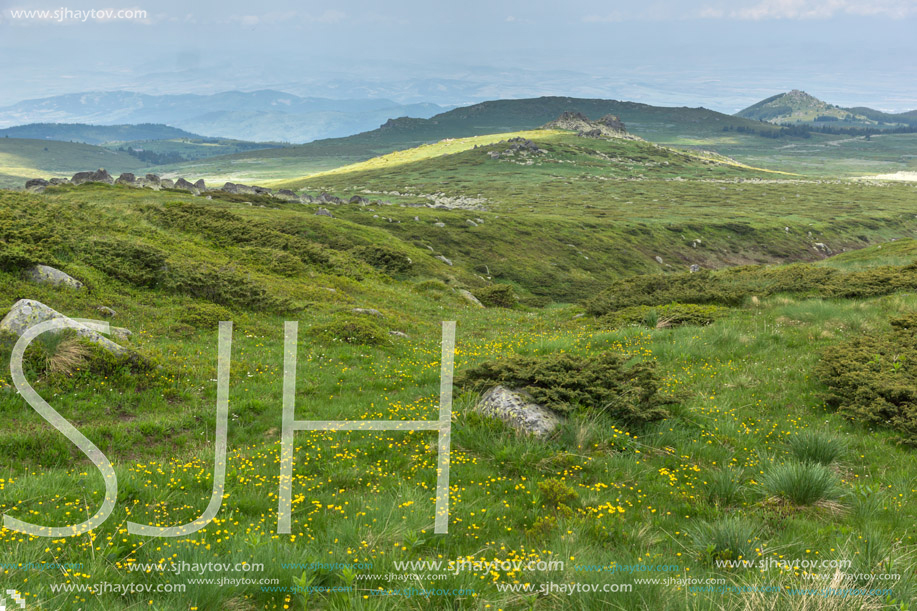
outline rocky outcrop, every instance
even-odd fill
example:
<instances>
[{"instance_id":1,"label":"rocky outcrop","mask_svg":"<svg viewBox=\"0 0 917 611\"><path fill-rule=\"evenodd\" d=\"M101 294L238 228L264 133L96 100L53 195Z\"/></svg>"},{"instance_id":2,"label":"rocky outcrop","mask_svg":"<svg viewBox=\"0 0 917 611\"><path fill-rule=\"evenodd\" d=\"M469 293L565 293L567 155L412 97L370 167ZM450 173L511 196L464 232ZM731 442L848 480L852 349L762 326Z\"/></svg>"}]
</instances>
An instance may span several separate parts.
<instances>
[{"instance_id":1,"label":"rocky outcrop","mask_svg":"<svg viewBox=\"0 0 917 611\"><path fill-rule=\"evenodd\" d=\"M315 215L324 216L332 218L334 218L333 214L331 212L324 208L319 208L315 213Z\"/></svg>"},{"instance_id":2,"label":"rocky outcrop","mask_svg":"<svg viewBox=\"0 0 917 611\"><path fill-rule=\"evenodd\" d=\"M133 173L124 172L118 177L115 182L117 184L121 184L131 186L136 186L137 182L136 177Z\"/></svg>"},{"instance_id":3,"label":"rocky outcrop","mask_svg":"<svg viewBox=\"0 0 917 611\"><path fill-rule=\"evenodd\" d=\"M578 112L566 111L557 119L544 125L541 129L553 129L571 131L575 131L579 136L599 138L613 138L627 135L625 125L615 115L606 115L595 121L590 120L584 115Z\"/></svg>"},{"instance_id":4,"label":"rocky outcrop","mask_svg":"<svg viewBox=\"0 0 917 611\"><path fill-rule=\"evenodd\" d=\"M204 179L199 179L192 185L198 190L202 191L206 190L206 185Z\"/></svg>"},{"instance_id":5,"label":"rocky outcrop","mask_svg":"<svg viewBox=\"0 0 917 611\"><path fill-rule=\"evenodd\" d=\"M49 184L47 180L41 178L29 179L25 184L25 189L31 191L36 192L40 192L44 190Z\"/></svg>"},{"instance_id":6,"label":"rocky outcrop","mask_svg":"<svg viewBox=\"0 0 917 611\"><path fill-rule=\"evenodd\" d=\"M562 421L561 417L550 410L533 402L531 396L522 391L516 391L500 386L495 386L486 392L473 409L482 415L499 419L520 433L541 437L546 436L553 432Z\"/></svg>"},{"instance_id":7,"label":"rocky outcrop","mask_svg":"<svg viewBox=\"0 0 917 611\"><path fill-rule=\"evenodd\" d=\"M15 303L11 309L0 322L0 333L7 333L19 337L28 329L40 323L54 319L64 319L66 326L74 330L76 334L103 348L114 355L121 356L130 353L127 349L111 341L98 332L83 325L63 315L44 304L35 300L21 299Z\"/></svg>"},{"instance_id":8,"label":"rocky outcrop","mask_svg":"<svg viewBox=\"0 0 917 611\"><path fill-rule=\"evenodd\" d=\"M26 270L26 274L29 279L37 284L39 284L56 287L64 287L76 289L83 289L83 283L70 276L64 272L52 267L44 265L37 265Z\"/></svg>"}]
</instances>

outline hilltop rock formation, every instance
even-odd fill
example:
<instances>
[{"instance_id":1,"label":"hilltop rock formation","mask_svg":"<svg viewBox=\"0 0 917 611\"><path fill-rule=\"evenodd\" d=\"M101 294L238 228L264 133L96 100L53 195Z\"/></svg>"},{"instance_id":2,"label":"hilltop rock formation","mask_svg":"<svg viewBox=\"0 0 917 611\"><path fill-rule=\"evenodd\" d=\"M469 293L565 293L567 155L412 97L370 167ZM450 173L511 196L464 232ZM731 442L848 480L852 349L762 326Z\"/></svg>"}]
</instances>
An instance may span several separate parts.
<instances>
[{"instance_id":1,"label":"hilltop rock formation","mask_svg":"<svg viewBox=\"0 0 917 611\"><path fill-rule=\"evenodd\" d=\"M576 131L578 136L598 138L617 138L627 136L626 128L623 122L615 115L606 115L594 121L589 119L584 115L578 112L565 111L555 120L544 125L541 129L554 129L570 131Z\"/></svg>"}]
</instances>

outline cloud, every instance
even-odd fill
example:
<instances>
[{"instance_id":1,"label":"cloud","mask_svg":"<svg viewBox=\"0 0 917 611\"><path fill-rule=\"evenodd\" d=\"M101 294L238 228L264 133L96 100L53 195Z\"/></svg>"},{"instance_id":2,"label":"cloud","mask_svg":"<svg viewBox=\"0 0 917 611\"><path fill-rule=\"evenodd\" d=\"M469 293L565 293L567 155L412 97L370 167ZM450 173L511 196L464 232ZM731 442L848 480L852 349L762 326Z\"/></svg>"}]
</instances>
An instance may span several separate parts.
<instances>
[{"instance_id":1,"label":"cloud","mask_svg":"<svg viewBox=\"0 0 917 611\"><path fill-rule=\"evenodd\" d=\"M761 0L746 6L736 6L734 2L727 7L720 5L707 5L698 12L697 17L714 19L763 20L788 19L792 20L825 19L845 15L887 17L897 19L902 19L917 14L917 0L872 0L865 2L858 0Z\"/></svg>"}]
</instances>

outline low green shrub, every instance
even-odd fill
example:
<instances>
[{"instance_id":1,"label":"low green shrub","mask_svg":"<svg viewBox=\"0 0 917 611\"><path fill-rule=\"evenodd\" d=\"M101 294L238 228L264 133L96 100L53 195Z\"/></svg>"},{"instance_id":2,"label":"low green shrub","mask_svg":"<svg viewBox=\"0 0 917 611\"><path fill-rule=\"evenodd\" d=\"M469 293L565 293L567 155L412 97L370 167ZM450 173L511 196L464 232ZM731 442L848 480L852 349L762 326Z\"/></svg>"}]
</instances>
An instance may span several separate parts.
<instances>
[{"instance_id":1,"label":"low green shrub","mask_svg":"<svg viewBox=\"0 0 917 611\"><path fill-rule=\"evenodd\" d=\"M831 346L824 351L815 372L828 388L825 402L852 420L874 425L890 426L902 434L901 442L917 446L917 314L909 313L890 321L893 330L865 335Z\"/></svg>"},{"instance_id":2,"label":"low green shrub","mask_svg":"<svg viewBox=\"0 0 917 611\"><path fill-rule=\"evenodd\" d=\"M251 247L242 248L242 254L253 263L266 271L283 276L288 277L294 276L302 273L306 271L306 267L301 259L290 253L284 251L271 248Z\"/></svg>"},{"instance_id":3,"label":"low green shrub","mask_svg":"<svg viewBox=\"0 0 917 611\"><path fill-rule=\"evenodd\" d=\"M837 477L831 470L822 464L810 462L793 462L774 466L761 477L761 488L771 497L782 499L798 506L807 506L823 501L833 500L840 496L840 490Z\"/></svg>"},{"instance_id":4,"label":"low green shrub","mask_svg":"<svg viewBox=\"0 0 917 611\"><path fill-rule=\"evenodd\" d=\"M227 321L232 320L232 315L228 309L219 305L211 303L203 304L191 304L185 307L179 318L179 322L193 327L200 330L204 330L217 329L219 321Z\"/></svg>"},{"instance_id":5,"label":"low green shrub","mask_svg":"<svg viewBox=\"0 0 917 611\"><path fill-rule=\"evenodd\" d=\"M579 356L565 353L531 357L517 356L483 363L460 373L456 378L457 384L481 388L499 384L528 392L537 403L561 413L592 408L628 423L637 424L666 418L669 414L664 406L674 400L662 395L654 364L647 362L626 366L624 359L616 354L606 352L595 356Z\"/></svg>"},{"instance_id":6,"label":"low green shrub","mask_svg":"<svg viewBox=\"0 0 917 611\"><path fill-rule=\"evenodd\" d=\"M376 269L390 275L401 274L405 274L411 271L413 264L411 258L404 253L387 246L379 245L373 245L369 246L362 246L354 248L351 252L359 259L364 261Z\"/></svg>"},{"instance_id":7,"label":"low green shrub","mask_svg":"<svg viewBox=\"0 0 917 611\"><path fill-rule=\"evenodd\" d=\"M561 505L568 506L578 498L576 491L562 480L555 478L550 478L539 482L538 481L537 486L543 497L546 504L552 507L557 507Z\"/></svg>"},{"instance_id":8,"label":"low green shrub","mask_svg":"<svg viewBox=\"0 0 917 611\"><path fill-rule=\"evenodd\" d=\"M518 302L518 298L510 285L506 284L496 284L475 290L473 294L482 304L488 307L494 307L511 308L516 306Z\"/></svg>"},{"instance_id":9,"label":"low green shrub","mask_svg":"<svg viewBox=\"0 0 917 611\"><path fill-rule=\"evenodd\" d=\"M88 241L83 249L84 258L92 266L119 280L140 287L152 287L158 285L164 277L167 268L166 263L167 256L163 251L139 243L113 239L96 239Z\"/></svg>"},{"instance_id":10,"label":"low green shrub","mask_svg":"<svg viewBox=\"0 0 917 611\"><path fill-rule=\"evenodd\" d=\"M196 266L181 264L170 269L163 285L170 291L229 307L237 307L260 311L284 311L291 308L290 304L269 294L267 290L253 281L246 275L241 274L231 268L219 269L204 265Z\"/></svg>"},{"instance_id":11,"label":"low green shrub","mask_svg":"<svg viewBox=\"0 0 917 611\"><path fill-rule=\"evenodd\" d=\"M11 272L15 272L32 266L39 263L46 263L48 258L46 254L40 249L33 247L29 247L19 244L9 244L0 240L0 271Z\"/></svg>"},{"instance_id":12,"label":"low green shrub","mask_svg":"<svg viewBox=\"0 0 917 611\"><path fill-rule=\"evenodd\" d=\"M688 325L702 326L707 325L726 315L728 309L720 306L705 304L694 304L673 303L660 306L634 306L628 307L607 316L605 321L614 325L645 325L652 328Z\"/></svg>"},{"instance_id":13,"label":"low green shrub","mask_svg":"<svg viewBox=\"0 0 917 611\"><path fill-rule=\"evenodd\" d=\"M389 335L379 324L365 316L349 315L340 315L330 322L312 327L310 333L317 338L330 342L343 342L352 344L371 345L382 345L390 343Z\"/></svg>"},{"instance_id":14,"label":"low green shrub","mask_svg":"<svg viewBox=\"0 0 917 611\"><path fill-rule=\"evenodd\" d=\"M844 272L831 268L802 263L782 266L744 266L713 272L705 270L695 273L657 274L639 276L618 280L586 303L587 311L597 317L633 306L659 306L675 302L685 304L715 304L725 306L737 306L753 295L761 297L779 293L784 293L831 298L846 298L879 296L903 290L917 290L917 262L908 265L876 267L866 271Z\"/></svg>"}]
</instances>

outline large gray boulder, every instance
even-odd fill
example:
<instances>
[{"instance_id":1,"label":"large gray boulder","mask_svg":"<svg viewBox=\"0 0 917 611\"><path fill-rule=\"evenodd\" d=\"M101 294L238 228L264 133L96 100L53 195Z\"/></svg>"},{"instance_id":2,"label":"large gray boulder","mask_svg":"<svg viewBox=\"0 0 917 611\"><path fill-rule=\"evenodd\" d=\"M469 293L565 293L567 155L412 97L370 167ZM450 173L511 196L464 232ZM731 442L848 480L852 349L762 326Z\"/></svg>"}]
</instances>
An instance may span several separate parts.
<instances>
[{"instance_id":1,"label":"large gray boulder","mask_svg":"<svg viewBox=\"0 0 917 611\"><path fill-rule=\"evenodd\" d=\"M114 179L105 169L101 168L96 171L91 173L88 178L87 182L97 182L109 184L114 184Z\"/></svg>"},{"instance_id":2,"label":"large gray boulder","mask_svg":"<svg viewBox=\"0 0 917 611\"><path fill-rule=\"evenodd\" d=\"M562 422L562 418L549 409L533 402L532 397L523 391L515 391L498 385L487 391L473 409L482 415L499 419L509 426L521 433L541 437L548 435Z\"/></svg>"},{"instance_id":3,"label":"large gray boulder","mask_svg":"<svg viewBox=\"0 0 917 611\"><path fill-rule=\"evenodd\" d=\"M26 271L27 277L32 281L38 284L57 287L66 287L76 289L80 289L84 287L83 283L70 276L64 272L52 267L44 265L36 265Z\"/></svg>"},{"instance_id":4,"label":"large gray boulder","mask_svg":"<svg viewBox=\"0 0 917 611\"><path fill-rule=\"evenodd\" d=\"M183 177L179 177L175 183L174 188L191 192L196 192L196 189L194 185Z\"/></svg>"},{"instance_id":5,"label":"large gray boulder","mask_svg":"<svg viewBox=\"0 0 917 611\"><path fill-rule=\"evenodd\" d=\"M36 192L40 192L44 190L50 183L46 180L41 178L29 179L25 184L25 189Z\"/></svg>"},{"instance_id":6,"label":"large gray boulder","mask_svg":"<svg viewBox=\"0 0 917 611\"><path fill-rule=\"evenodd\" d=\"M119 175L115 182L117 184L132 186L136 186L137 182L136 176L132 173L126 172Z\"/></svg>"},{"instance_id":7,"label":"large gray boulder","mask_svg":"<svg viewBox=\"0 0 917 611\"><path fill-rule=\"evenodd\" d=\"M84 338L117 356L127 355L130 351L106 338L101 334L63 315L44 304L34 300L22 299L17 301L6 315L0 322L0 333L10 334L19 337L29 328L46 321L61 318L67 322L67 326L75 331L77 335Z\"/></svg>"},{"instance_id":8,"label":"large gray boulder","mask_svg":"<svg viewBox=\"0 0 917 611\"><path fill-rule=\"evenodd\" d=\"M71 183L75 185L84 184L82 183L88 182L90 178L93 174L93 172L78 172L73 175L71 179Z\"/></svg>"}]
</instances>

